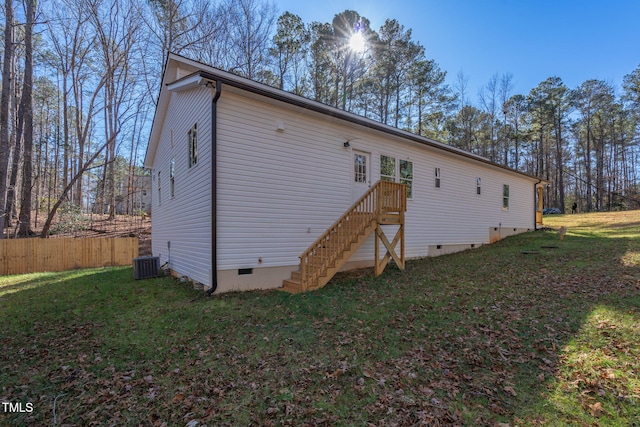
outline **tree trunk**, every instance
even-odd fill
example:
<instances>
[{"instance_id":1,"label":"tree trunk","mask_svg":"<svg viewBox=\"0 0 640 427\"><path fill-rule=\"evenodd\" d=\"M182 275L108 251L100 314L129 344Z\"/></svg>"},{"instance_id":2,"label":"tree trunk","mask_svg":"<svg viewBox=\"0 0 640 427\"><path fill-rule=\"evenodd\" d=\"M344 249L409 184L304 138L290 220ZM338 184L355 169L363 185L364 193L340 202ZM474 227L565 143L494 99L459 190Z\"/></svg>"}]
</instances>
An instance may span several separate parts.
<instances>
[{"instance_id":1,"label":"tree trunk","mask_svg":"<svg viewBox=\"0 0 640 427\"><path fill-rule=\"evenodd\" d=\"M559 193L559 206L561 213L565 214L565 199L564 176L563 150L562 143L562 130L561 111L558 111L558 117L556 123L556 163L558 182L557 182Z\"/></svg>"},{"instance_id":2,"label":"tree trunk","mask_svg":"<svg viewBox=\"0 0 640 427\"><path fill-rule=\"evenodd\" d=\"M4 232L6 217L6 205L7 183L8 170L10 151L9 127L10 119L9 108L10 102L12 74L13 42L13 0L5 0L5 23L4 58L2 77L2 92L0 96L0 238L4 238Z\"/></svg>"},{"instance_id":3,"label":"tree trunk","mask_svg":"<svg viewBox=\"0 0 640 427\"><path fill-rule=\"evenodd\" d=\"M26 6L25 52L25 66L24 85L21 104L21 108L24 112L24 142L23 179L21 206L19 218L20 224L19 231L19 235L26 236L34 234L31 228L32 184L33 168L32 164L33 154L33 116L32 93L33 69L33 53L32 42L33 28L35 17L35 0L25 0Z\"/></svg>"}]
</instances>

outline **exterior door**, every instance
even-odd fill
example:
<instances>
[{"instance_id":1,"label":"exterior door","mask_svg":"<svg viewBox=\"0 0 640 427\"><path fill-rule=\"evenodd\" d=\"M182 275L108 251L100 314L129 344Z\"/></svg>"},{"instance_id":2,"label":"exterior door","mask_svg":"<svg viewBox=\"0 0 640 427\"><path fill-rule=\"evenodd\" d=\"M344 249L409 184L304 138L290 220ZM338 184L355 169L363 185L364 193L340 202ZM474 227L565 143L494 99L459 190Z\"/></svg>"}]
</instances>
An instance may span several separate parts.
<instances>
[{"instance_id":1,"label":"exterior door","mask_svg":"<svg viewBox=\"0 0 640 427\"><path fill-rule=\"evenodd\" d=\"M352 152L352 172L351 176L352 184L352 200L355 201L359 199L371 186L371 158L370 153L354 150Z\"/></svg>"}]
</instances>

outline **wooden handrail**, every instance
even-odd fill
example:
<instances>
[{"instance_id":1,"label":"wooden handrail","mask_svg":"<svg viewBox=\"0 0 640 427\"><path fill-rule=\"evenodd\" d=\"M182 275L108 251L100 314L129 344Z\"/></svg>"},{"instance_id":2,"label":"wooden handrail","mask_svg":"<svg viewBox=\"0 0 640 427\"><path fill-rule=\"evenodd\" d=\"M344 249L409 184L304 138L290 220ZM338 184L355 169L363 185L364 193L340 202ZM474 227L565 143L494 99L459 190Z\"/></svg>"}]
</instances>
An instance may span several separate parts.
<instances>
[{"instance_id":1,"label":"wooden handrail","mask_svg":"<svg viewBox=\"0 0 640 427\"><path fill-rule=\"evenodd\" d=\"M300 255L300 268L302 291L306 291L338 258L358 235L364 232L381 214L406 211L406 185L385 181L378 181L361 197L330 227L312 244Z\"/></svg>"}]
</instances>

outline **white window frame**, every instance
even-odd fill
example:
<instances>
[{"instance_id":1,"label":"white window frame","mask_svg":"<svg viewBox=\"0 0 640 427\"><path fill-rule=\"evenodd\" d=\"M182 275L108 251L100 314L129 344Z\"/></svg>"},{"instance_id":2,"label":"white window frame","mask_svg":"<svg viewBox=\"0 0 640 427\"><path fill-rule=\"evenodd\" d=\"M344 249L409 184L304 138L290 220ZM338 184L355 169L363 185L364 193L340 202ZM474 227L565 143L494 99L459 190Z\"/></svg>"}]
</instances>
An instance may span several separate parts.
<instances>
[{"instance_id":1,"label":"white window frame","mask_svg":"<svg viewBox=\"0 0 640 427\"><path fill-rule=\"evenodd\" d=\"M502 197L503 201L502 206L503 211L509 211L509 205L510 191L509 184L503 184L503 193Z\"/></svg>"},{"instance_id":2,"label":"white window frame","mask_svg":"<svg viewBox=\"0 0 640 427\"><path fill-rule=\"evenodd\" d=\"M413 170L413 161L382 154L380 156L380 180L385 181L402 183L407 185L407 198L411 200L413 197L413 183L414 179ZM383 174L383 158L389 160L393 160L393 166L394 170L393 175L386 173ZM402 176L402 163L409 164L410 166L410 177Z\"/></svg>"},{"instance_id":3,"label":"white window frame","mask_svg":"<svg viewBox=\"0 0 640 427\"><path fill-rule=\"evenodd\" d=\"M481 177L477 177L476 184L476 195L480 196L482 193L482 184Z\"/></svg>"},{"instance_id":4,"label":"white window frame","mask_svg":"<svg viewBox=\"0 0 640 427\"><path fill-rule=\"evenodd\" d=\"M368 155L363 153L353 153L354 177L354 183L368 183L368 168L367 161ZM363 159L359 163L358 159Z\"/></svg>"},{"instance_id":5,"label":"white window frame","mask_svg":"<svg viewBox=\"0 0 640 427\"><path fill-rule=\"evenodd\" d=\"M397 173L396 163L396 158L392 156L389 156L381 154L380 157L380 180L384 181L395 182ZM393 170L392 174L387 173L383 173L383 159L384 158L390 163L392 163L387 166L392 166Z\"/></svg>"},{"instance_id":6,"label":"white window frame","mask_svg":"<svg viewBox=\"0 0 640 427\"><path fill-rule=\"evenodd\" d=\"M439 167L435 167L434 172L434 187L439 189L440 187L441 189L441 170Z\"/></svg>"},{"instance_id":7,"label":"white window frame","mask_svg":"<svg viewBox=\"0 0 640 427\"><path fill-rule=\"evenodd\" d=\"M192 128L188 132L188 167L190 168L196 166L198 161L198 157L197 134L197 123L195 123Z\"/></svg>"},{"instance_id":8,"label":"white window frame","mask_svg":"<svg viewBox=\"0 0 640 427\"><path fill-rule=\"evenodd\" d=\"M399 159L398 164L398 181L402 184L407 184L407 199L413 199L413 162L409 160ZM410 176L402 176L402 163L410 165Z\"/></svg>"},{"instance_id":9,"label":"white window frame","mask_svg":"<svg viewBox=\"0 0 640 427\"><path fill-rule=\"evenodd\" d=\"M157 176L157 183L158 201L158 205L161 205L162 196L161 189L161 171L158 171Z\"/></svg>"},{"instance_id":10,"label":"white window frame","mask_svg":"<svg viewBox=\"0 0 640 427\"><path fill-rule=\"evenodd\" d=\"M173 157L170 162L170 193L172 198L175 197L175 160Z\"/></svg>"}]
</instances>

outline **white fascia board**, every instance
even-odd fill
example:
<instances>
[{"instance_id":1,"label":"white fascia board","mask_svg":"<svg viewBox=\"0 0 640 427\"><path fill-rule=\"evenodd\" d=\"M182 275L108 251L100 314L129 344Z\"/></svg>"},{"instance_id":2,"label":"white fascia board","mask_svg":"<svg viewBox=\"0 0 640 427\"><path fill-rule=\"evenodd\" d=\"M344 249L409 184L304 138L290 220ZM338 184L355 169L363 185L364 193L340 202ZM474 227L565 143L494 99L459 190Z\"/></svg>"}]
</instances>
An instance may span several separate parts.
<instances>
[{"instance_id":1,"label":"white fascia board","mask_svg":"<svg viewBox=\"0 0 640 427\"><path fill-rule=\"evenodd\" d=\"M178 80L172 83L167 84L167 90L174 92L180 92L195 88L201 86L205 86L210 83L210 80L203 77L198 73L196 73L191 75L184 78Z\"/></svg>"}]
</instances>

